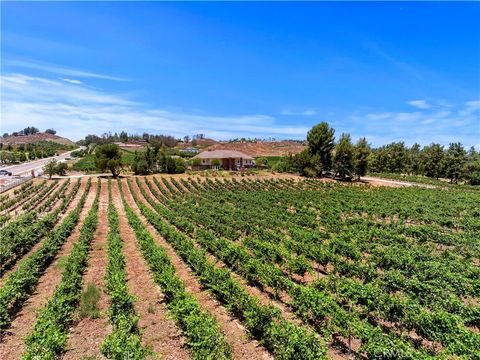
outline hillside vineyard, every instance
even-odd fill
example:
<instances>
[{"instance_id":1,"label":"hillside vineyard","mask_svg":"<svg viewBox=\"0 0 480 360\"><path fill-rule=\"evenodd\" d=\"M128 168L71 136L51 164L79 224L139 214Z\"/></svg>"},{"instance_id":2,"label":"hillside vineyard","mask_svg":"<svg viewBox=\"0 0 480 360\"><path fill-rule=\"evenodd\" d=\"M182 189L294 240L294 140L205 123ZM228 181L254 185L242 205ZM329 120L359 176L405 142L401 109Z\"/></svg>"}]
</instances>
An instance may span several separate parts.
<instances>
[{"instance_id":1,"label":"hillside vineyard","mask_svg":"<svg viewBox=\"0 0 480 360\"><path fill-rule=\"evenodd\" d=\"M463 358L480 360L480 192L466 189L389 188L295 179L255 179L148 176L118 179L88 178L30 182L0 198L0 272L0 359L102 358L121 359L165 358L186 359L349 359L357 357L391 359ZM89 288L95 294L94 310L83 314Z\"/></svg>"}]
</instances>

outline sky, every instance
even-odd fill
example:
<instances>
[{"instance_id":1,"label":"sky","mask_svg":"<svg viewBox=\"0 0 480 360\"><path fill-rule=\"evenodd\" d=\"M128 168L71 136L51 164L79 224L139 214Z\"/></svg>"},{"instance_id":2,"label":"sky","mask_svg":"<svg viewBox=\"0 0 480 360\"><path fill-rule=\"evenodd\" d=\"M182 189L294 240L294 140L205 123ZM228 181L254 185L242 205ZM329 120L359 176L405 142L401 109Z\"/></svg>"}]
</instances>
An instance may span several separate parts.
<instances>
[{"instance_id":1,"label":"sky","mask_svg":"<svg viewBox=\"0 0 480 360\"><path fill-rule=\"evenodd\" d=\"M1 133L21 130L27 126L56 129L59 135L78 140L91 133L117 132L169 134L179 137L201 133L216 139L229 139L239 137L287 139L304 139L312 125L325 121L335 128L337 137L344 132L349 132L354 140L364 136L374 146L400 141L425 145L435 141L444 145L459 141L468 147L480 144L480 3L381 2L135 2L7 2L1 1Z\"/></svg>"}]
</instances>

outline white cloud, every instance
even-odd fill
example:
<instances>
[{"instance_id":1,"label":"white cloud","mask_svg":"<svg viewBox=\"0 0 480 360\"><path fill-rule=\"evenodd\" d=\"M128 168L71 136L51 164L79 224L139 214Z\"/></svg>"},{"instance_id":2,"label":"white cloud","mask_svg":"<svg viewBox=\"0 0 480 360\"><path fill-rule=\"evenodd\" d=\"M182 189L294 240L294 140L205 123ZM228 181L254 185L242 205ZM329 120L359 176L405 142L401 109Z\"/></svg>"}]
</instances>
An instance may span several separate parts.
<instances>
[{"instance_id":1,"label":"white cloud","mask_svg":"<svg viewBox=\"0 0 480 360\"><path fill-rule=\"evenodd\" d=\"M468 116L473 114L479 111L480 109L480 100L473 100L465 103L465 107L460 111L460 115L463 116Z\"/></svg>"},{"instance_id":2,"label":"white cloud","mask_svg":"<svg viewBox=\"0 0 480 360\"><path fill-rule=\"evenodd\" d=\"M367 119L375 121L378 120L382 120L390 118L392 115L392 113L386 112L385 113L371 114L367 114Z\"/></svg>"},{"instance_id":3,"label":"white cloud","mask_svg":"<svg viewBox=\"0 0 480 360\"><path fill-rule=\"evenodd\" d=\"M48 79L20 74L2 75L2 132L11 132L30 125L40 128L55 128L59 134L77 140L90 133L117 132L123 130L133 133L151 132L169 134L180 137L187 134L204 133L209 136L221 139L227 139L241 136L254 137L304 138L309 128L298 126L280 126L274 117L260 114L233 116L220 116L180 111L171 111L160 108L155 108L133 100L123 94L110 94L69 81Z\"/></svg>"},{"instance_id":4,"label":"white cloud","mask_svg":"<svg viewBox=\"0 0 480 360\"><path fill-rule=\"evenodd\" d=\"M76 84L82 84L82 81L74 79L64 78L60 79L62 80L69 83Z\"/></svg>"},{"instance_id":5,"label":"white cloud","mask_svg":"<svg viewBox=\"0 0 480 360\"><path fill-rule=\"evenodd\" d=\"M413 100L406 103L414 107L421 109L430 109L431 107L431 105L426 102L428 101L422 100Z\"/></svg>"},{"instance_id":6,"label":"white cloud","mask_svg":"<svg viewBox=\"0 0 480 360\"><path fill-rule=\"evenodd\" d=\"M355 136L364 136L376 146L385 144L394 141L404 141L408 144L419 143L423 145L436 142L447 145L451 142L461 141L467 148L477 143L480 138L480 119L479 115L480 101L473 100L459 104L450 104L449 110L421 109L424 111L384 112L360 114L350 117L354 125L349 131Z\"/></svg>"},{"instance_id":7,"label":"white cloud","mask_svg":"<svg viewBox=\"0 0 480 360\"><path fill-rule=\"evenodd\" d=\"M317 115L317 111L313 109L308 109L301 111L294 111L287 109L280 111L280 115L291 116L312 116Z\"/></svg>"},{"instance_id":8,"label":"white cloud","mask_svg":"<svg viewBox=\"0 0 480 360\"><path fill-rule=\"evenodd\" d=\"M43 64L35 62L30 61L16 60L12 60L8 59L3 61L4 65L15 67L26 68L38 70L47 72L57 74L74 77L89 78L94 78L107 80L122 81L126 81L126 79L109 75L102 74L81 70L68 68L61 66L50 64Z\"/></svg>"}]
</instances>

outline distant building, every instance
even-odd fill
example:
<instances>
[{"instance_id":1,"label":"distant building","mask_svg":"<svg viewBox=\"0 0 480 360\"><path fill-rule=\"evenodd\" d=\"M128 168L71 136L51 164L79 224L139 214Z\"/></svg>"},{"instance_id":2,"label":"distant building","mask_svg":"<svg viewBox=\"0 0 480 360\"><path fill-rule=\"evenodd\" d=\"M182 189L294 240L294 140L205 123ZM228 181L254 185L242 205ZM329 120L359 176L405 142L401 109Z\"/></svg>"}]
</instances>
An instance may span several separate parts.
<instances>
[{"instance_id":1,"label":"distant building","mask_svg":"<svg viewBox=\"0 0 480 360\"><path fill-rule=\"evenodd\" d=\"M190 147L189 148L181 149L180 152L190 154L195 154L199 153L200 150L196 148Z\"/></svg>"},{"instance_id":2,"label":"distant building","mask_svg":"<svg viewBox=\"0 0 480 360\"><path fill-rule=\"evenodd\" d=\"M138 148L146 146L146 143L134 142L126 142L128 143L120 142L114 142L114 144L120 146L118 147L127 148Z\"/></svg>"},{"instance_id":3,"label":"distant building","mask_svg":"<svg viewBox=\"0 0 480 360\"><path fill-rule=\"evenodd\" d=\"M255 164L253 157L244 153L238 151L226 150L208 150L204 151L193 157L193 159L198 159L201 161L200 165L194 166L200 169L207 169L214 168L217 167L211 164L214 159L218 159L220 163L220 168L227 170L237 170L254 166Z\"/></svg>"}]
</instances>

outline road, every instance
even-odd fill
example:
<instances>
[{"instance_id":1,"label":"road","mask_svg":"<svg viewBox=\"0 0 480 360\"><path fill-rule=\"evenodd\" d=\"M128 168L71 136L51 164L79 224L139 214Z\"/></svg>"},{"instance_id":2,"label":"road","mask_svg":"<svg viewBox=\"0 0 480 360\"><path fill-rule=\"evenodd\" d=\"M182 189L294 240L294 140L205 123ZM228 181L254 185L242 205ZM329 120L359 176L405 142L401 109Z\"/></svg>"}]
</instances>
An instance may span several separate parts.
<instances>
[{"instance_id":1,"label":"road","mask_svg":"<svg viewBox=\"0 0 480 360\"><path fill-rule=\"evenodd\" d=\"M12 173L12 175L22 175L29 174L32 170L36 170L40 169L44 167L46 163L52 159L56 159L58 161L64 161L66 158L71 156L71 152L79 149L77 149L62 154L58 156L55 156L32 161L6 167L1 167L1 169L4 169Z\"/></svg>"}]
</instances>

